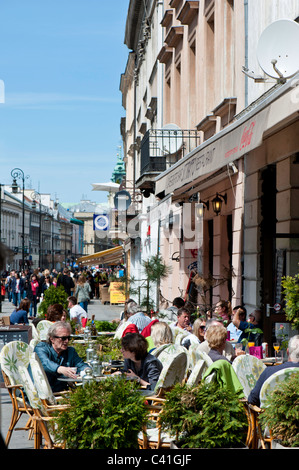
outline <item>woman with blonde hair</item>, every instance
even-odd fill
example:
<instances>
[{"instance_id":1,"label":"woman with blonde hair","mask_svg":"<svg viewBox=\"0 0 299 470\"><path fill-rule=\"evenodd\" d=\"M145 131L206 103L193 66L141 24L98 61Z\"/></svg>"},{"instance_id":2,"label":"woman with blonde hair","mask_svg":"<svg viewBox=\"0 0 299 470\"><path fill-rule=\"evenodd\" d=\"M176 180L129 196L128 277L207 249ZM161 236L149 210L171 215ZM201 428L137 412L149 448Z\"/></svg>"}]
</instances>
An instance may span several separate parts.
<instances>
[{"instance_id":1,"label":"woman with blonde hair","mask_svg":"<svg viewBox=\"0 0 299 470\"><path fill-rule=\"evenodd\" d=\"M206 333L206 339L210 348L208 355L212 360L214 362L218 360L226 360L230 362L223 354L225 348L227 337L227 330L223 325L219 324L212 324L208 329Z\"/></svg>"},{"instance_id":2,"label":"woman with blonde hair","mask_svg":"<svg viewBox=\"0 0 299 470\"><path fill-rule=\"evenodd\" d=\"M90 299L91 288L84 275L80 275L77 281L75 293L75 297L77 298L78 305L79 304L87 313L88 303Z\"/></svg>"},{"instance_id":3,"label":"woman with blonde hair","mask_svg":"<svg viewBox=\"0 0 299 470\"><path fill-rule=\"evenodd\" d=\"M169 344L173 342L173 334L171 329L169 325L165 322L160 321L155 323L154 323L151 328L151 338L156 348L157 347L158 347L165 344Z\"/></svg>"}]
</instances>

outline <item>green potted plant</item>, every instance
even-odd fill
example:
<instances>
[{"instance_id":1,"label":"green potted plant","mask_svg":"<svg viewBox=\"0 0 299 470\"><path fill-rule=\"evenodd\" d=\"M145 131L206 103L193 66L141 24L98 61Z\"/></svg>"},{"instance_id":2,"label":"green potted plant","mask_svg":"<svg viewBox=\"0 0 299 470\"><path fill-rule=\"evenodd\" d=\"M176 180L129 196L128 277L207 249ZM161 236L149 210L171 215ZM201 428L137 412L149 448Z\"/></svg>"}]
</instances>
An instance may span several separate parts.
<instances>
[{"instance_id":1,"label":"green potted plant","mask_svg":"<svg viewBox=\"0 0 299 470\"><path fill-rule=\"evenodd\" d=\"M248 427L248 423L244 405L239 399L237 395L227 388L222 388L217 384L212 382L210 383L202 383L198 386L193 388L189 387L185 384L178 384L170 391L165 396L166 399L160 416L162 429L178 436L177 444L181 447L194 448L215 448L244 447Z\"/></svg>"},{"instance_id":2,"label":"green potted plant","mask_svg":"<svg viewBox=\"0 0 299 470\"><path fill-rule=\"evenodd\" d=\"M46 318L47 310L50 305L59 304L60 304L67 310L68 306L68 302L67 300L68 296L63 287L61 286L57 287L53 286L51 286L45 291L43 299L38 308L39 317Z\"/></svg>"},{"instance_id":3,"label":"green potted plant","mask_svg":"<svg viewBox=\"0 0 299 470\"><path fill-rule=\"evenodd\" d=\"M262 335L263 333L263 331L259 328L255 327L257 328L247 328L243 331L247 334L247 337L242 339L241 341L246 351L247 346L250 341L249 342L250 335Z\"/></svg>"},{"instance_id":4,"label":"green potted plant","mask_svg":"<svg viewBox=\"0 0 299 470\"><path fill-rule=\"evenodd\" d=\"M294 276L287 276L282 278L281 284L283 288L282 294L283 294L285 301L285 310L286 318L292 325L292 329L299 329L299 273Z\"/></svg>"},{"instance_id":5,"label":"green potted plant","mask_svg":"<svg viewBox=\"0 0 299 470\"><path fill-rule=\"evenodd\" d=\"M107 449L138 448L137 437L147 419L147 411L144 398L138 391L138 383L127 381L123 378L109 378L98 382L93 382L83 387L77 387L65 401L70 406L58 414L55 419L54 431L58 439L65 442L67 449Z\"/></svg>"},{"instance_id":6,"label":"green potted plant","mask_svg":"<svg viewBox=\"0 0 299 470\"><path fill-rule=\"evenodd\" d=\"M265 406L265 409L259 418L261 425L271 430L272 436L275 439L273 447L285 447L290 448L299 447L299 419L298 415L299 399L299 373L293 373L287 380L283 382L271 393L270 393Z\"/></svg>"},{"instance_id":7,"label":"green potted plant","mask_svg":"<svg viewBox=\"0 0 299 470\"><path fill-rule=\"evenodd\" d=\"M140 279L136 279L133 277L123 277L122 280L123 285L122 289L126 297L135 296L138 298L138 304L149 314L153 310L158 310L159 306L153 297L151 289L155 286L159 291L159 285L161 280L166 278L171 272L171 267L167 266L160 255L153 255L146 260L142 261L142 265L144 278ZM138 281L138 286L134 288L134 286Z\"/></svg>"}]
</instances>

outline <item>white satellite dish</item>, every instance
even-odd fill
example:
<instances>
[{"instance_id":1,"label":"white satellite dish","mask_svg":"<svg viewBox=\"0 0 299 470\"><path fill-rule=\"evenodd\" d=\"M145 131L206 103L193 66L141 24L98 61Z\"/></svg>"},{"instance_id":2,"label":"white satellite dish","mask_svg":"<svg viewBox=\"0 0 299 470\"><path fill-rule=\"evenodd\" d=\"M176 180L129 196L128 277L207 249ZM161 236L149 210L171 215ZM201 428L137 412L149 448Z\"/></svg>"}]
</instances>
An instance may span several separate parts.
<instances>
[{"instance_id":1,"label":"white satellite dish","mask_svg":"<svg viewBox=\"0 0 299 470\"><path fill-rule=\"evenodd\" d=\"M180 127L175 124L170 123L165 125L161 130L162 132L158 135L157 140L157 144L158 148L162 151L162 154L173 154L177 152L181 148L183 144L183 132Z\"/></svg>"},{"instance_id":2,"label":"white satellite dish","mask_svg":"<svg viewBox=\"0 0 299 470\"><path fill-rule=\"evenodd\" d=\"M282 19L274 22L267 27L260 36L257 49L257 58L260 66L267 75L273 78L280 79L285 79L290 78L296 74L299 70L299 57L298 53L299 33L299 24L292 20L286 19Z\"/></svg>"}]
</instances>

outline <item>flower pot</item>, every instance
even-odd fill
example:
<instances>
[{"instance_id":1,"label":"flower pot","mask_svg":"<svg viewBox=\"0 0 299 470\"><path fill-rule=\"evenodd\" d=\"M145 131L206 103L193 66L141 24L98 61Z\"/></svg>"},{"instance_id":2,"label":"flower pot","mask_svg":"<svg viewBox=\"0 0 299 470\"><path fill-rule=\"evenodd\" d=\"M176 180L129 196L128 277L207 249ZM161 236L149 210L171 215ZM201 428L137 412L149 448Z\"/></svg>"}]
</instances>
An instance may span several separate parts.
<instances>
[{"instance_id":1,"label":"flower pot","mask_svg":"<svg viewBox=\"0 0 299 470\"><path fill-rule=\"evenodd\" d=\"M289 449L287 450L297 449L298 451L299 447L291 447L283 446L279 440L273 439L272 444L272 449Z\"/></svg>"}]
</instances>

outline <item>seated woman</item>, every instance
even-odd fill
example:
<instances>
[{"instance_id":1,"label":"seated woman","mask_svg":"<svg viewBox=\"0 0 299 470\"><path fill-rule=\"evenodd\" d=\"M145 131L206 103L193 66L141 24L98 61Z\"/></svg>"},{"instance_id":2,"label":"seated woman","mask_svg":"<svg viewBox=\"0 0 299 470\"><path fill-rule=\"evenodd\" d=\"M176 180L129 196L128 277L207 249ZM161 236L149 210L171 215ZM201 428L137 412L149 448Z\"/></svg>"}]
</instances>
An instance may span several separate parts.
<instances>
[{"instance_id":1,"label":"seated woman","mask_svg":"<svg viewBox=\"0 0 299 470\"><path fill-rule=\"evenodd\" d=\"M227 330L223 325L219 324L220 325L213 325L209 327L206 333L206 339L209 345L210 349L208 354L211 359L214 362L218 360L225 360L230 362L223 354L226 343L227 337Z\"/></svg>"},{"instance_id":2,"label":"seated woman","mask_svg":"<svg viewBox=\"0 0 299 470\"><path fill-rule=\"evenodd\" d=\"M128 377L138 377L139 383L149 389L153 390L159 378L163 366L161 362L147 351L148 344L145 338L140 333L129 333L123 337L121 341L123 357L124 357L124 371Z\"/></svg>"},{"instance_id":3,"label":"seated woman","mask_svg":"<svg viewBox=\"0 0 299 470\"><path fill-rule=\"evenodd\" d=\"M149 352L151 352L155 349L163 345L173 343L173 333L168 323L162 321L160 322L161 321L154 323L151 328L151 334L150 336L146 338L149 345Z\"/></svg>"},{"instance_id":4,"label":"seated woman","mask_svg":"<svg viewBox=\"0 0 299 470\"><path fill-rule=\"evenodd\" d=\"M10 316L10 323L11 325L18 324L27 324L29 323L28 319L28 315L30 307L30 303L31 303L29 299L25 298L26 299L22 299L19 305L19 307L14 310Z\"/></svg>"},{"instance_id":5,"label":"seated woman","mask_svg":"<svg viewBox=\"0 0 299 470\"><path fill-rule=\"evenodd\" d=\"M62 321L66 321L67 317L67 316L66 312L61 304L52 304L54 305L50 305L47 310L47 320L51 322Z\"/></svg>"},{"instance_id":6,"label":"seated woman","mask_svg":"<svg viewBox=\"0 0 299 470\"><path fill-rule=\"evenodd\" d=\"M200 344L205 340L206 322L205 318L197 318L193 324L192 334L191 332L187 337L183 338L182 345L188 349L189 349L190 345L193 344Z\"/></svg>"}]
</instances>

